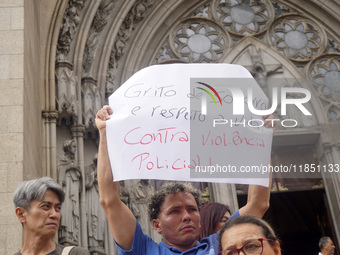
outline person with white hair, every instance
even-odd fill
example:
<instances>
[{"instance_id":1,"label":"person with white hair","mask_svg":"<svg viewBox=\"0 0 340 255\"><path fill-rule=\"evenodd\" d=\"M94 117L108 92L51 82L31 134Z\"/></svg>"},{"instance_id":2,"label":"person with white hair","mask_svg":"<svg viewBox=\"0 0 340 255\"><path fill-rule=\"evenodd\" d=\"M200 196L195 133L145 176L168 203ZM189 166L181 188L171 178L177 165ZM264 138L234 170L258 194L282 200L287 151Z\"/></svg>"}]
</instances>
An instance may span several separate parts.
<instances>
[{"instance_id":1,"label":"person with white hair","mask_svg":"<svg viewBox=\"0 0 340 255\"><path fill-rule=\"evenodd\" d=\"M319 255L330 255L334 254L335 246L331 238L327 236L323 236L325 237L321 237L319 241L319 248L320 250Z\"/></svg>"},{"instance_id":2,"label":"person with white hair","mask_svg":"<svg viewBox=\"0 0 340 255\"><path fill-rule=\"evenodd\" d=\"M61 216L61 208L65 198L65 194L61 186L51 178L47 177L36 179L23 182L19 185L14 193L13 201L15 206L15 212L24 229L24 241L22 249L14 255L26 255L30 254L39 255L45 254L52 255L70 254L71 255L88 255L90 254L87 249L73 246L65 247L59 244L55 243L52 239L57 233Z\"/></svg>"}]
</instances>

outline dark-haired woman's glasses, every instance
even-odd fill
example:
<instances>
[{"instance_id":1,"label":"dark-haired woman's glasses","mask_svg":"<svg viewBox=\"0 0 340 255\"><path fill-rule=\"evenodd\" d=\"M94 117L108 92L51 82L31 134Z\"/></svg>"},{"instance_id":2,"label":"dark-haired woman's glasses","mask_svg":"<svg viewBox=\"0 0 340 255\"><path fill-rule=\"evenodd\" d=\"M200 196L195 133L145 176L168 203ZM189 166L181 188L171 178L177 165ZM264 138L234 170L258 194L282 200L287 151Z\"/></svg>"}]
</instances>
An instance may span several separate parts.
<instances>
[{"instance_id":1,"label":"dark-haired woman's glasses","mask_svg":"<svg viewBox=\"0 0 340 255\"><path fill-rule=\"evenodd\" d=\"M249 240L245 243L244 243L242 247L238 248L234 247L228 248L217 254L219 255L239 255L241 251L246 255L261 255L263 252L263 241L275 241L273 240L264 238L261 238L257 239L253 239Z\"/></svg>"}]
</instances>

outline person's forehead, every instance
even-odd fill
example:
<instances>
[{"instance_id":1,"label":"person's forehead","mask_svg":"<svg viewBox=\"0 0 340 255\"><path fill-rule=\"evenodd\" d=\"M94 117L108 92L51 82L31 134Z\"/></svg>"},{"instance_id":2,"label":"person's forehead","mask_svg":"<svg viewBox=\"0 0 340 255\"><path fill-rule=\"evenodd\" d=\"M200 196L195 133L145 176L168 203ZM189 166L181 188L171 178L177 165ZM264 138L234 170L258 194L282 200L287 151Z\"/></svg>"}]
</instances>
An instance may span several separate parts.
<instances>
[{"instance_id":1,"label":"person's forehead","mask_svg":"<svg viewBox=\"0 0 340 255\"><path fill-rule=\"evenodd\" d=\"M41 200L42 201L52 201L56 203L60 203L60 199L58 195L55 191L48 189L47 189L44 195Z\"/></svg>"},{"instance_id":2,"label":"person's forehead","mask_svg":"<svg viewBox=\"0 0 340 255\"><path fill-rule=\"evenodd\" d=\"M177 204L181 204L184 202L191 205L197 206L196 200L192 194L188 192L178 192L174 194L169 194L165 196L163 202L162 206L173 206Z\"/></svg>"},{"instance_id":3,"label":"person's forehead","mask_svg":"<svg viewBox=\"0 0 340 255\"><path fill-rule=\"evenodd\" d=\"M327 243L333 245L333 241L329 238L327 241Z\"/></svg>"},{"instance_id":4,"label":"person's forehead","mask_svg":"<svg viewBox=\"0 0 340 255\"><path fill-rule=\"evenodd\" d=\"M222 216L225 217L229 218L231 215L228 211Z\"/></svg>"},{"instance_id":5,"label":"person's forehead","mask_svg":"<svg viewBox=\"0 0 340 255\"><path fill-rule=\"evenodd\" d=\"M236 225L227 230L223 233L221 241L222 243L222 247L225 248L231 246L242 246L244 242L251 239L255 239L262 238L264 237L261 229L259 226L249 223L246 223L242 224Z\"/></svg>"}]
</instances>

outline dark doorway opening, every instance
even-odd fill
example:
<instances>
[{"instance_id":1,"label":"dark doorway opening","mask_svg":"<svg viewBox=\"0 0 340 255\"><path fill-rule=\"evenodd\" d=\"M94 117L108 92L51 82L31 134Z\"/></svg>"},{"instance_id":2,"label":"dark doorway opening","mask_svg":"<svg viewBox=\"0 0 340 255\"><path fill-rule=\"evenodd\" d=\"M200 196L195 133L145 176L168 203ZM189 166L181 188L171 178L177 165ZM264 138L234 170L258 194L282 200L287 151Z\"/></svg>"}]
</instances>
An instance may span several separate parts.
<instances>
[{"instance_id":1,"label":"dark doorway opening","mask_svg":"<svg viewBox=\"0 0 340 255\"><path fill-rule=\"evenodd\" d=\"M280 238L282 251L282 255L309 255L313 254L317 255L319 251L318 244L320 237L325 236L329 236L335 241L335 236L333 235L331 222L324 189L323 189L288 192L279 192L271 193L270 207L264 217L274 228ZM246 202L247 196L243 194L238 196L239 207L242 207ZM336 254L338 254L338 250L335 250Z\"/></svg>"}]
</instances>

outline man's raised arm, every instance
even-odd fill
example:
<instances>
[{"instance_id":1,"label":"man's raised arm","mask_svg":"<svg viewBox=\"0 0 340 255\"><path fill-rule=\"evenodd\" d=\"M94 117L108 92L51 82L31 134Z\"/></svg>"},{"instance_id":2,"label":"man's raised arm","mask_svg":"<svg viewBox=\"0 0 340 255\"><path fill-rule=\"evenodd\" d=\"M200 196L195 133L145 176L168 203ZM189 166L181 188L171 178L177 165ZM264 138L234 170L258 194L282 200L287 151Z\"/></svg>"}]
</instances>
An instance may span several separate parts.
<instances>
[{"instance_id":1,"label":"man's raised arm","mask_svg":"<svg viewBox=\"0 0 340 255\"><path fill-rule=\"evenodd\" d=\"M256 216L262 218L266 211L268 210L269 206L270 193L271 181L269 187L265 187L257 185L249 185L248 191L248 195L247 204L241 208L240 209L239 211L240 215L251 215Z\"/></svg>"},{"instance_id":2,"label":"man's raised arm","mask_svg":"<svg viewBox=\"0 0 340 255\"><path fill-rule=\"evenodd\" d=\"M247 204L241 208L240 209L239 211L240 215L251 215L256 216L262 218L265 213L268 209L269 208L270 192L272 182L272 178L270 173L269 186L270 187L265 187L257 185L249 185L248 191ZM273 128L273 134L274 132L276 127L276 123L275 121L271 121L269 120L274 119L274 115L269 115L263 117L265 121L264 125L268 128Z\"/></svg>"},{"instance_id":3,"label":"man's raised arm","mask_svg":"<svg viewBox=\"0 0 340 255\"><path fill-rule=\"evenodd\" d=\"M110 226L111 231L116 242L123 250L130 250L132 246L133 238L136 226L136 220L133 214L130 210L120 199L120 186L119 182L113 182L113 178L111 168L107 147L106 128L106 120L110 119L109 115L113 113L111 108L109 106L105 106L96 113L96 125L99 131L100 139L98 153L97 173L98 179L100 202L103 208Z\"/></svg>"}]
</instances>

